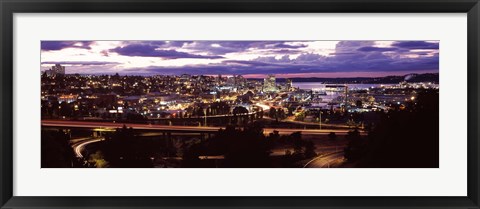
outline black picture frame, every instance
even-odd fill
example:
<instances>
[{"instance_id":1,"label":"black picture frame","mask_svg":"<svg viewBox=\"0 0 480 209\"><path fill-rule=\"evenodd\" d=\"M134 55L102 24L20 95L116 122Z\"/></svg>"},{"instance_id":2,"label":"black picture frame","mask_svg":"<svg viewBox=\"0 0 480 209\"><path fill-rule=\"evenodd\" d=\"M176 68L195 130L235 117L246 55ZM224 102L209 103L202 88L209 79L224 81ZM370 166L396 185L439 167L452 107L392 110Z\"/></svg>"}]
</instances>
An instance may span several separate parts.
<instances>
[{"instance_id":1,"label":"black picture frame","mask_svg":"<svg viewBox=\"0 0 480 209\"><path fill-rule=\"evenodd\" d=\"M239 0L130 0L1 0L1 51L0 62L2 67L0 71L0 110L1 123L0 130L1 139L0 148L0 183L1 187L0 196L1 208L179 208L319 208L475 208L479 208L479 126L479 75L480 46L479 39L480 5L478 0L335 0L257 0L253 1ZM415 13L468 13L468 195L464 197L311 197L29 197L13 196L13 153L12 149L13 141L13 110L15 106L13 102L13 14L18 13L85 13L83 12L96 13L155 13L218 12L237 13L259 12L274 13L284 12L307 13Z\"/></svg>"}]
</instances>

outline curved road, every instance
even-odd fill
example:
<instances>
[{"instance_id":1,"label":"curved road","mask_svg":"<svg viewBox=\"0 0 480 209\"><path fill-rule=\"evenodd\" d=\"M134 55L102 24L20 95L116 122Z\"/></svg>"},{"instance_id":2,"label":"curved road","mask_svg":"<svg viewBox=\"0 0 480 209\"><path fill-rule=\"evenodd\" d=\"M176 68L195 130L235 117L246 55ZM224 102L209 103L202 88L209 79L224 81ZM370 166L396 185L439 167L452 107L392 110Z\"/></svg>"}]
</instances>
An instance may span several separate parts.
<instances>
[{"instance_id":1,"label":"curved road","mask_svg":"<svg viewBox=\"0 0 480 209\"><path fill-rule=\"evenodd\" d=\"M88 138L84 140L75 140L78 141L73 144L72 143L72 147L74 151L76 156L80 158L84 158L83 157L82 153L86 145L97 142L104 140L104 138L103 137L99 138Z\"/></svg>"},{"instance_id":2,"label":"curved road","mask_svg":"<svg viewBox=\"0 0 480 209\"><path fill-rule=\"evenodd\" d=\"M341 151L340 152L336 152L323 155L317 157L311 160L304 165L304 168L329 168L332 166L337 166L343 162L344 160L344 153L345 152Z\"/></svg>"}]
</instances>

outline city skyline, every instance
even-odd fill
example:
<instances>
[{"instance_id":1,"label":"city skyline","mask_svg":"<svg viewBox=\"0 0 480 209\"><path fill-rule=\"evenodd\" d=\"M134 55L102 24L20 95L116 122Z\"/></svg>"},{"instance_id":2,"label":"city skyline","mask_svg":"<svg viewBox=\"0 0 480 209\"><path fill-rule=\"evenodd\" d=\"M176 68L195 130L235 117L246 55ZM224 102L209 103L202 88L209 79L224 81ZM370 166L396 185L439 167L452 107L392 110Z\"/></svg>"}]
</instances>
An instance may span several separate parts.
<instances>
[{"instance_id":1,"label":"city skyline","mask_svg":"<svg viewBox=\"0 0 480 209\"><path fill-rule=\"evenodd\" d=\"M413 73L439 73L439 42L435 41L41 41L41 70L45 71L57 63L66 66L66 74L113 74L118 73L122 75L178 75L182 74L203 75L242 75L246 78L264 78L269 74L274 74L279 78L323 77L328 78L339 77L382 77L392 75L403 75Z\"/></svg>"}]
</instances>

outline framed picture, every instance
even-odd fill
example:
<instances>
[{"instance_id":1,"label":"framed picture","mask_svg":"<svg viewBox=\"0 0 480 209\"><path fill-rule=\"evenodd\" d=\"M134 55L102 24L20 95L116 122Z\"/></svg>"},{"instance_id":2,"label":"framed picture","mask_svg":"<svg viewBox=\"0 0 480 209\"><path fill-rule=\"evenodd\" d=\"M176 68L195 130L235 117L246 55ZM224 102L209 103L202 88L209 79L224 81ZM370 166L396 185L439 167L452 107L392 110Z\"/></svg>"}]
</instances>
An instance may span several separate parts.
<instances>
[{"instance_id":1,"label":"framed picture","mask_svg":"<svg viewBox=\"0 0 480 209\"><path fill-rule=\"evenodd\" d=\"M204 0L194 1L49 1L2 1L1 65L1 208L209 208L213 207L230 208L372 208L479 208L478 116L479 86L479 5L477 0L389 1L304 1L262 0L253 2Z\"/></svg>"}]
</instances>

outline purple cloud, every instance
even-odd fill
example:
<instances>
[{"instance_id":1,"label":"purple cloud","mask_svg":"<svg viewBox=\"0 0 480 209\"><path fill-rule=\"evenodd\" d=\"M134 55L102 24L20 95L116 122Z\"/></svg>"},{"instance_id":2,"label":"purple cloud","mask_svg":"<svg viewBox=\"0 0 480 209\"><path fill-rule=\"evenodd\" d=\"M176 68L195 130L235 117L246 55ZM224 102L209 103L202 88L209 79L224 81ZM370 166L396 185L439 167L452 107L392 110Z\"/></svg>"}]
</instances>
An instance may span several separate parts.
<instances>
[{"instance_id":1,"label":"purple cloud","mask_svg":"<svg viewBox=\"0 0 480 209\"><path fill-rule=\"evenodd\" d=\"M157 49L157 47L153 45L145 44L130 44L132 45L127 45L123 47L119 47L109 50L112 52L114 52L124 56L128 56L149 57L158 57L170 59L187 58L196 58L211 59L224 58L221 56L207 56L187 53L185 52L181 52L173 50L163 50Z\"/></svg>"},{"instance_id":2,"label":"purple cloud","mask_svg":"<svg viewBox=\"0 0 480 209\"><path fill-rule=\"evenodd\" d=\"M359 51L366 52L370 52L375 51L379 52L394 51L398 50L397 48L385 47L374 47L368 46L366 47L362 47L357 50Z\"/></svg>"},{"instance_id":3,"label":"purple cloud","mask_svg":"<svg viewBox=\"0 0 480 209\"><path fill-rule=\"evenodd\" d=\"M56 61L54 62L50 61L46 61L48 62L43 62L40 64L45 65L49 65L47 64L53 65L57 64L66 65L76 65L91 66L106 65L117 64L121 64L117 62L110 62L92 61Z\"/></svg>"},{"instance_id":4,"label":"purple cloud","mask_svg":"<svg viewBox=\"0 0 480 209\"><path fill-rule=\"evenodd\" d=\"M303 49L307 44L291 46L288 41L124 41L121 47L114 48L101 52L105 56L121 55L135 57L158 57L168 59L190 58L207 59L225 58L225 54L237 52L245 52L259 54L256 58L248 60L238 60L232 59L224 60L220 63L196 65L191 64L177 67L164 67L154 66L143 68L126 69L118 70L114 62L45 62L41 64L69 64L73 73L76 69L89 73L103 70L105 74L111 71L129 74L163 74L167 75L188 73L189 74L259 74L318 73L339 72L349 74L357 72L372 72L372 76L377 72L404 72L408 73L418 71L438 71L439 65L438 43L434 43L422 41L396 41L389 47L377 47L375 41L341 41L337 43L335 50L327 56L311 52ZM79 44L79 42L67 43L62 42L44 48L55 49L66 47L89 47L89 44ZM87 68L91 65L96 67Z\"/></svg>"},{"instance_id":5,"label":"purple cloud","mask_svg":"<svg viewBox=\"0 0 480 209\"><path fill-rule=\"evenodd\" d=\"M283 43L277 43L279 44L275 44L272 48L277 48L292 49L304 48L308 46L303 44L301 45L290 45Z\"/></svg>"},{"instance_id":6,"label":"purple cloud","mask_svg":"<svg viewBox=\"0 0 480 209\"><path fill-rule=\"evenodd\" d=\"M133 74L145 74L152 75L156 74L173 75L178 75L183 73L200 75L201 74L237 74L241 75L250 74L268 74L311 73L318 73L341 72L347 73L364 72L372 72L372 76L376 72L396 72L403 71L407 73L424 70L438 70L438 56L418 58L413 58L395 59L387 57L381 57L377 55L377 59L370 59L350 60L345 57L330 57L320 56L313 54L304 54L295 59L287 59L289 58L276 59L273 57L261 57L252 61L240 60L228 60L218 64L200 65L193 65L178 67L159 67L155 66L139 69L127 69L125 72Z\"/></svg>"},{"instance_id":7,"label":"purple cloud","mask_svg":"<svg viewBox=\"0 0 480 209\"><path fill-rule=\"evenodd\" d=\"M278 50L273 50L266 52L269 54L297 54L302 52L301 50L291 49L282 49Z\"/></svg>"},{"instance_id":8,"label":"purple cloud","mask_svg":"<svg viewBox=\"0 0 480 209\"><path fill-rule=\"evenodd\" d=\"M92 41L41 41L41 50L44 51L60 50L66 48L74 48L87 49L91 49L90 45L94 42Z\"/></svg>"},{"instance_id":9,"label":"purple cloud","mask_svg":"<svg viewBox=\"0 0 480 209\"><path fill-rule=\"evenodd\" d=\"M435 43L423 41L400 41L393 43L392 46L409 49L439 49L439 43Z\"/></svg>"},{"instance_id":10,"label":"purple cloud","mask_svg":"<svg viewBox=\"0 0 480 209\"><path fill-rule=\"evenodd\" d=\"M223 55L228 53L239 52L244 52L250 49L263 49L267 51L264 53L275 53L273 52L283 50L279 53L286 53L288 52L284 50L291 50L296 49L307 47L307 45L293 45L287 44L288 41L195 41L194 44L189 45L185 48L200 52L206 52L213 55Z\"/></svg>"}]
</instances>

